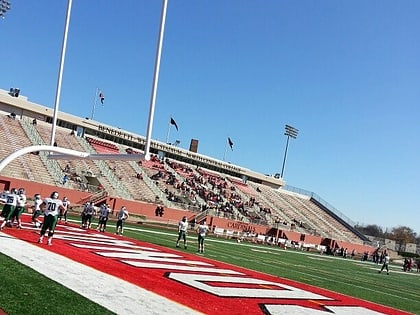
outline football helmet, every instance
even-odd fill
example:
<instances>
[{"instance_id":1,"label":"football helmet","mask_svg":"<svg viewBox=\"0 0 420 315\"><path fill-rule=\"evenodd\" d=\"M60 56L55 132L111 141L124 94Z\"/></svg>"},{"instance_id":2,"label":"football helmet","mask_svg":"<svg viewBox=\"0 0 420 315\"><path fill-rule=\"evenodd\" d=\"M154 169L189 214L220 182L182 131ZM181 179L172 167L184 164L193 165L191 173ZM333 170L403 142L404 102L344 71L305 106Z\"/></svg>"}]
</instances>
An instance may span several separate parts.
<instances>
[{"instance_id":1,"label":"football helmet","mask_svg":"<svg viewBox=\"0 0 420 315\"><path fill-rule=\"evenodd\" d=\"M39 199L41 199L41 195L40 194L36 194L35 193L34 198L38 200Z\"/></svg>"},{"instance_id":2,"label":"football helmet","mask_svg":"<svg viewBox=\"0 0 420 315\"><path fill-rule=\"evenodd\" d=\"M12 188L10 192L12 194L17 194L17 189L16 188Z\"/></svg>"},{"instance_id":3,"label":"football helmet","mask_svg":"<svg viewBox=\"0 0 420 315\"><path fill-rule=\"evenodd\" d=\"M64 196L63 201L67 202L65 201L68 201L68 199L69 198L65 197Z\"/></svg>"},{"instance_id":4,"label":"football helmet","mask_svg":"<svg viewBox=\"0 0 420 315\"><path fill-rule=\"evenodd\" d=\"M54 199L58 199L59 195L57 191L55 191L51 194L51 198Z\"/></svg>"},{"instance_id":5,"label":"football helmet","mask_svg":"<svg viewBox=\"0 0 420 315\"><path fill-rule=\"evenodd\" d=\"M18 193L20 195L26 194L25 193L25 189L23 188L19 188Z\"/></svg>"}]
</instances>

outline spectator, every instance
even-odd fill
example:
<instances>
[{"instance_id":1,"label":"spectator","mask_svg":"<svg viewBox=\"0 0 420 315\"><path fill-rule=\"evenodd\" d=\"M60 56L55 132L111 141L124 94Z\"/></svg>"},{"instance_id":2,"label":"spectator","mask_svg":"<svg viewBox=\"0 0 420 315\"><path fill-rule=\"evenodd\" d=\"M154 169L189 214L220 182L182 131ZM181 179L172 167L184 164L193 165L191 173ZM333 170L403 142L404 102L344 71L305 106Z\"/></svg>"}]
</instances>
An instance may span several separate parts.
<instances>
[{"instance_id":1,"label":"spectator","mask_svg":"<svg viewBox=\"0 0 420 315\"><path fill-rule=\"evenodd\" d=\"M37 120L34 118L32 122L32 123L34 126L37 125Z\"/></svg>"},{"instance_id":2,"label":"spectator","mask_svg":"<svg viewBox=\"0 0 420 315\"><path fill-rule=\"evenodd\" d=\"M164 213L164 209L163 206L160 206L159 209L159 216L162 217Z\"/></svg>"},{"instance_id":3,"label":"spectator","mask_svg":"<svg viewBox=\"0 0 420 315\"><path fill-rule=\"evenodd\" d=\"M162 217L164 213L164 209L163 206L159 205L158 205L155 210L155 215L158 216Z\"/></svg>"}]
</instances>

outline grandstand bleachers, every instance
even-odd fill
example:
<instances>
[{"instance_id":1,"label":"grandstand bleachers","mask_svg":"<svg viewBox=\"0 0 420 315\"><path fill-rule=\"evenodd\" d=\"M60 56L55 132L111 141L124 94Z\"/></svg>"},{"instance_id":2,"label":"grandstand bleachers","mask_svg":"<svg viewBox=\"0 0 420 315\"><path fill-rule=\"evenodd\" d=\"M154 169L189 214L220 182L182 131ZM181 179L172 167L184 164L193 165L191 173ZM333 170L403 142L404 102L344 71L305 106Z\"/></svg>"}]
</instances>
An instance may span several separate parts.
<instances>
[{"instance_id":1,"label":"grandstand bleachers","mask_svg":"<svg viewBox=\"0 0 420 315\"><path fill-rule=\"evenodd\" d=\"M90 137L85 137L89 144L94 148L97 153L102 154L118 154L120 153L118 148L115 144L98 139Z\"/></svg>"},{"instance_id":2,"label":"grandstand bleachers","mask_svg":"<svg viewBox=\"0 0 420 315\"><path fill-rule=\"evenodd\" d=\"M17 178L27 179L33 181L39 181L53 185L55 183L53 178L47 171L45 166L38 155L34 154L27 154L17 159L10 163L8 168L4 170L4 175ZM0 138L1 146L0 153L2 158L7 156L17 150L27 146L31 146L32 144L18 121L19 117L13 119L8 116L7 113L2 112L0 115Z\"/></svg>"},{"instance_id":3,"label":"grandstand bleachers","mask_svg":"<svg viewBox=\"0 0 420 315\"><path fill-rule=\"evenodd\" d=\"M316 235L360 244L360 238L348 228L306 196L274 189L268 186L251 182L245 183L241 179L171 159L161 160L154 155L150 161L142 161L136 165L126 161L103 161L134 200L139 200L154 203L157 196L154 189L162 191L175 208L184 204L210 209L218 216L248 222L271 225L286 230L292 230L300 233ZM115 154L124 153L135 154L140 152L130 147L104 140L90 135L83 138L76 137L69 129L57 126L55 139L59 146L82 151L86 150L81 141L85 142L97 153ZM12 162L2 173L6 176L36 181L54 185L54 180L38 155L28 154ZM75 189L80 189L77 177L97 177L104 190L112 194L119 194L95 162L88 160L71 160L56 160L62 170L71 175L71 183ZM0 148L0 158L4 157L18 149L33 144L24 131L18 120L8 117L6 112L0 115L0 140L4 144ZM50 142L51 124L39 120L35 127L44 143ZM145 175L150 179L146 184Z\"/></svg>"}]
</instances>

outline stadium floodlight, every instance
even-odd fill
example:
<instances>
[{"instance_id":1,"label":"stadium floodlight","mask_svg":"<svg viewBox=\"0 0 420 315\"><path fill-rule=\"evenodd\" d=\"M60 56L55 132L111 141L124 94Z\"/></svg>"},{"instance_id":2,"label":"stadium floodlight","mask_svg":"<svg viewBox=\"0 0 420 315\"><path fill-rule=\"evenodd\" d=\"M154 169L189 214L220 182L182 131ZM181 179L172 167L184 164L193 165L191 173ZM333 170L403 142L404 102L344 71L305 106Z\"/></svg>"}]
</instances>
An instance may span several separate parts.
<instances>
[{"instance_id":1,"label":"stadium floodlight","mask_svg":"<svg viewBox=\"0 0 420 315\"><path fill-rule=\"evenodd\" d=\"M0 0L0 18L4 19L7 11L11 9L11 4L9 0Z\"/></svg>"},{"instance_id":2,"label":"stadium floodlight","mask_svg":"<svg viewBox=\"0 0 420 315\"><path fill-rule=\"evenodd\" d=\"M15 97L19 97L20 91L20 89L18 88L12 88L14 87L10 88L9 95Z\"/></svg>"},{"instance_id":3,"label":"stadium floodlight","mask_svg":"<svg viewBox=\"0 0 420 315\"><path fill-rule=\"evenodd\" d=\"M285 166L286 158L288 149L289 141L290 138L296 139L298 134L298 132L299 130L289 125L285 125L285 131L284 135L288 136L287 137L286 147L285 150L283 162L281 174L281 178L283 179L284 170Z\"/></svg>"}]
</instances>

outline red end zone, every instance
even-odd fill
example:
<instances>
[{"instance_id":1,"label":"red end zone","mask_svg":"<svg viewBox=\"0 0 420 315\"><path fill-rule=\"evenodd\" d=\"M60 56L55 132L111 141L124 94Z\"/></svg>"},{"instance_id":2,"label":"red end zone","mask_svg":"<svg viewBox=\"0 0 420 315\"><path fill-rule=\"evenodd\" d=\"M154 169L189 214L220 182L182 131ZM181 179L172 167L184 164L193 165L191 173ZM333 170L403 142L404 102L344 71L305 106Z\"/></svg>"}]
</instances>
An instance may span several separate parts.
<instances>
[{"instance_id":1,"label":"red end zone","mask_svg":"<svg viewBox=\"0 0 420 315\"><path fill-rule=\"evenodd\" d=\"M58 225L52 246L37 243L39 231L28 228L20 230L8 228L2 231L6 233L106 273L112 275L200 312L208 314L355 314L408 314L408 313L304 284L215 261L202 257L106 233L88 232L71 225L66 226ZM29 219L24 216L23 220Z\"/></svg>"}]
</instances>

